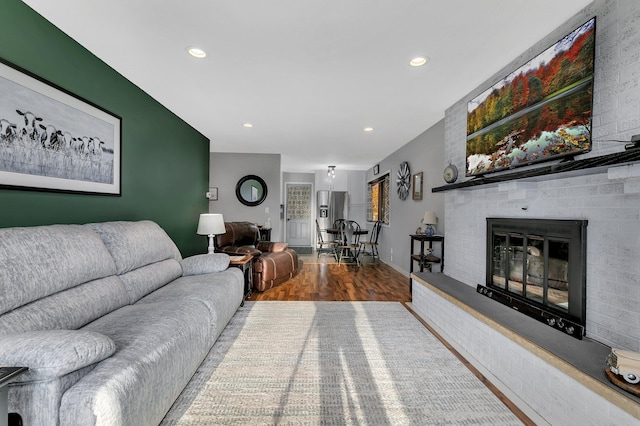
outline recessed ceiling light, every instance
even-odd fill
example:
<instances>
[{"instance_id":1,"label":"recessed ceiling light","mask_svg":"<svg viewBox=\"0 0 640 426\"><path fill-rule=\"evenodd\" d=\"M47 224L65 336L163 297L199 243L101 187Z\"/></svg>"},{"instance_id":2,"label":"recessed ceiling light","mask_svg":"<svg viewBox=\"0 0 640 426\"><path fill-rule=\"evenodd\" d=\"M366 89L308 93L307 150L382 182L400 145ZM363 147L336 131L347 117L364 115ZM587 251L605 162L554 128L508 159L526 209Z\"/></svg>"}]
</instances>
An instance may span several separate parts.
<instances>
[{"instance_id":1,"label":"recessed ceiling light","mask_svg":"<svg viewBox=\"0 0 640 426\"><path fill-rule=\"evenodd\" d=\"M366 132L372 132L374 129L371 127L365 127L363 130Z\"/></svg>"},{"instance_id":2,"label":"recessed ceiling light","mask_svg":"<svg viewBox=\"0 0 640 426\"><path fill-rule=\"evenodd\" d=\"M192 56L199 59L204 58L207 56L205 51L199 48L195 47L191 47L187 49L187 52Z\"/></svg>"},{"instance_id":3,"label":"recessed ceiling light","mask_svg":"<svg viewBox=\"0 0 640 426\"><path fill-rule=\"evenodd\" d=\"M248 123L243 123L243 126L246 128L252 128L253 126L253 124L246 122Z\"/></svg>"},{"instance_id":4,"label":"recessed ceiling light","mask_svg":"<svg viewBox=\"0 0 640 426\"><path fill-rule=\"evenodd\" d=\"M422 66L426 64L428 62L428 58L426 57L414 57L409 63L411 66L416 67Z\"/></svg>"}]
</instances>

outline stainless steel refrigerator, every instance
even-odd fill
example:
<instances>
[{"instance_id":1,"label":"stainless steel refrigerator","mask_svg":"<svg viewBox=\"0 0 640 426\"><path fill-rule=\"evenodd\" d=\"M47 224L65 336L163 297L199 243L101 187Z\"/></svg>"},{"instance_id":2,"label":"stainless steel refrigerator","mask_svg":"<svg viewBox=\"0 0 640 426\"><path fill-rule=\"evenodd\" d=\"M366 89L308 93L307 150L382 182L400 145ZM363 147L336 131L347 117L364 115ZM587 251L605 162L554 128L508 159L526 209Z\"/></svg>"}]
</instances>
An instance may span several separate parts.
<instances>
[{"instance_id":1,"label":"stainless steel refrigerator","mask_svg":"<svg viewBox=\"0 0 640 426\"><path fill-rule=\"evenodd\" d=\"M319 190L317 193L317 210L316 217L321 230L323 231L331 227L336 219L348 219L348 193L345 191L337 191ZM326 241L330 240L326 232L322 232L323 240Z\"/></svg>"}]
</instances>

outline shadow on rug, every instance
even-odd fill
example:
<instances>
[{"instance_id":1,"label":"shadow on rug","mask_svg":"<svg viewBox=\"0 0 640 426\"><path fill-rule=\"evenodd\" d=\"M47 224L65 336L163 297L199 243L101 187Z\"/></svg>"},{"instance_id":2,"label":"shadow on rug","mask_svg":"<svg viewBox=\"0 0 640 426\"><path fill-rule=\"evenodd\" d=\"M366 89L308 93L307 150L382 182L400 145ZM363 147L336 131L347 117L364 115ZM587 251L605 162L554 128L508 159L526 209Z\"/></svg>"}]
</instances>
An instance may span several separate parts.
<instances>
[{"instance_id":1,"label":"shadow on rug","mask_svg":"<svg viewBox=\"0 0 640 426\"><path fill-rule=\"evenodd\" d=\"M418 321L398 302L247 302L235 315L208 356L163 421L161 425L225 425L240 424L263 425L306 424L313 425L437 425L441 424L514 425L522 424L508 408Z\"/></svg>"}]
</instances>

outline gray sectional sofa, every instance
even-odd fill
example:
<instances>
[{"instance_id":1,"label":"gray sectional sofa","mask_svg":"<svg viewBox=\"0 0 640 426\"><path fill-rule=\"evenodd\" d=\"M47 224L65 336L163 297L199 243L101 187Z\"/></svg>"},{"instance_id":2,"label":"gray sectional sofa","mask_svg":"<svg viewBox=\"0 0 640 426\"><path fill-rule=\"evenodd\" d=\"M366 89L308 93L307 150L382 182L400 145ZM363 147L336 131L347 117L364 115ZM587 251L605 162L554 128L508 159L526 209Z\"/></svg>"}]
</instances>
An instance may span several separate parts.
<instances>
[{"instance_id":1,"label":"gray sectional sofa","mask_svg":"<svg viewBox=\"0 0 640 426\"><path fill-rule=\"evenodd\" d=\"M161 421L205 357L226 325L243 301L244 277L238 268L228 268L229 258L224 254L204 254L183 259L175 244L158 225L150 221L110 222L81 225L58 225L0 229L0 365L30 367L9 388L9 411L20 414L25 425L156 425Z\"/></svg>"}]
</instances>

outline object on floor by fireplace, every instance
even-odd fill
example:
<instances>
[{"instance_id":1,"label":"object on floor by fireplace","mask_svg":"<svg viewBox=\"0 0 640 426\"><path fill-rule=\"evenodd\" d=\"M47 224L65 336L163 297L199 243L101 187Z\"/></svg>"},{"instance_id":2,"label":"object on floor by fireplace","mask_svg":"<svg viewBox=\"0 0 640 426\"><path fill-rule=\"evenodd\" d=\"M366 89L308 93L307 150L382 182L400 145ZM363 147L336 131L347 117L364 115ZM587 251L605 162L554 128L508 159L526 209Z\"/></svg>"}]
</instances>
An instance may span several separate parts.
<instances>
[{"instance_id":1,"label":"object on floor by fireplace","mask_svg":"<svg viewBox=\"0 0 640 426\"><path fill-rule=\"evenodd\" d=\"M226 231L223 216L222 214L201 214L199 220L197 234L202 235L208 235L208 254L215 253L214 238L217 235L224 234Z\"/></svg>"},{"instance_id":2,"label":"object on floor by fireplace","mask_svg":"<svg viewBox=\"0 0 640 426\"><path fill-rule=\"evenodd\" d=\"M609 371L618 376L621 376L628 384L637 385L640 381L640 353L631 351L612 348L611 353L607 356L606 363ZM636 387L635 393L637 396L640 392L640 388ZM619 385L616 381L612 380L613 383L626 389L626 387Z\"/></svg>"}]
</instances>

